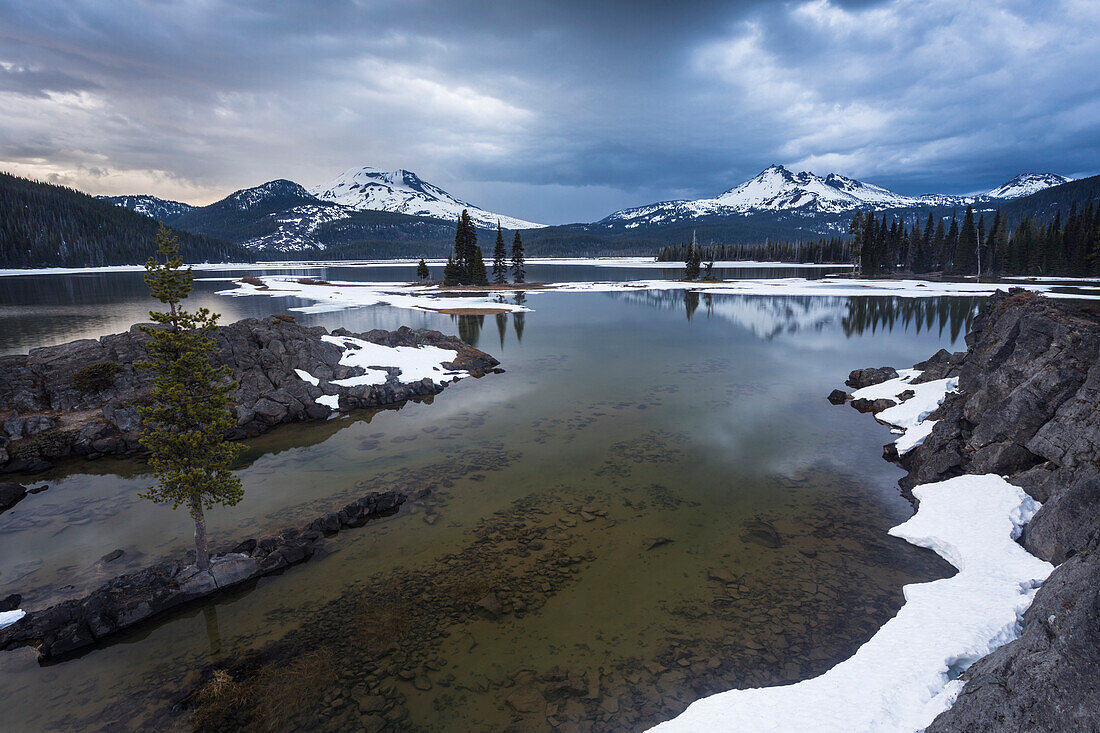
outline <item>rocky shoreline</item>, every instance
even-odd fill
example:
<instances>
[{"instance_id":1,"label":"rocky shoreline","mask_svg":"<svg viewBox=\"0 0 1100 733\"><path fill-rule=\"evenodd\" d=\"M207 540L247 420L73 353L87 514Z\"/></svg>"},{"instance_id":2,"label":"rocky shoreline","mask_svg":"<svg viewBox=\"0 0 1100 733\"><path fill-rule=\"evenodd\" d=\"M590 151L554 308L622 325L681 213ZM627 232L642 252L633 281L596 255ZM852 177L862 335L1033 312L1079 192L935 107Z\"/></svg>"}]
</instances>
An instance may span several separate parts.
<instances>
[{"instance_id":1,"label":"rocky shoreline","mask_svg":"<svg viewBox=\"0 0 1100 733\"><path fill-rule=\"evenodd\" d=\"M324 548L324 537L397 512L407 499L403 492L386 491L370 493L337 511L324 514L299 529L287 529L276 536L246 539L227 551L212 554L211 567L203 572L187 561L167 560L135 572L116 577L85 597L66 601L42 610L32 611L0 631L0 650L10 650L25 646L34 646L41 661L78 654L110 636L193 601L213 596L246 582L280 572L290 566L306 562ZM8 598L5 603L14 607L21 600Z\"/></svg>"},{"instance_id":2,"label":"rocky shoreline","mask_svg":"<svg viewBox=\"0 0 1100 733\"><path fill-rule=\"evenodd\" d=\"M967 352L952 354L943 351L915 368L924 370L913 384L957 376L958 387L928 419L937 421L923 443L900 457L891 442L883 452L909 472L899 483L912 502L912 487L968 474L1002 475L1042 504L1018 541L1032 554L1057 566L1024 614L1020 637L972 663L960 677L966 683L954 704L934 720L927 731L992 730L1095 730L1100 728L1100 506L1100 314L1015 289L990 296L966 338ZM897 376L892 368L854 370L847 385L858 389ZM862 411L878 412L891 405L851 404ZM838 391L829 398L840 405L850 396Z\"/></svg>"},{"instance_id":3,"label":"rocky shoreline","mask_svg":"<svg viewBox=\"0 0 1100 733\"><path fill-rule=\"evenodd\" d=\"M292 317L275 315L262 320L248 319L216 328L213 363L230 367L238 387L232 396L236 426L227 437L239 439L263 433L282 423L327 419L337 409L381 407L442 392L447 380L427 378L402 381L400 368L380 365L387 373L383 383L335 384L365 374L365 369L340 363L349 346L336 343L346 338L393 348L430 346L455 352L454 360L441 365L451 373L480 377L497 368L499 361L455 337L426 329L373 330L362 334L297 325ZM145 336L135 325L129 332L31 350L27 355L0 356L0 473L32 473L48 469L53 460L70 456L97 457L140 453L138 406L148 399L152 384L150 374L134 369L133 362L145 358Z\"/></svg>"}]
</instances>

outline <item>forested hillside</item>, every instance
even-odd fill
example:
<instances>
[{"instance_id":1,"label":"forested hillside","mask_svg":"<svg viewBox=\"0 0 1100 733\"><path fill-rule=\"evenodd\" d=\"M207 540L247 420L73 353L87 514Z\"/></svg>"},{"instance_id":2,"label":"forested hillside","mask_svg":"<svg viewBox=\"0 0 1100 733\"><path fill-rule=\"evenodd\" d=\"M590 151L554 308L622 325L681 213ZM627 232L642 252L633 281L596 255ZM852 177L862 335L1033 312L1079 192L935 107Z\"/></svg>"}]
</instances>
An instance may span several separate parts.
<instances>
[{"instance_id":1,"label":"forested hillside","mask_svg":"<svg viewBox=\"0 0 1100 733\"><path fill-rule=\"evenodd\" d=\"M154 251L154 239L159 223L154 219L72 189L0 173L0 267L19 268L54 266L79 267L143 263ZM179 231L180 252L187 262L220 261L251 261L252 255L241 247L208 237Z\"/></svg>"}]
</instances>

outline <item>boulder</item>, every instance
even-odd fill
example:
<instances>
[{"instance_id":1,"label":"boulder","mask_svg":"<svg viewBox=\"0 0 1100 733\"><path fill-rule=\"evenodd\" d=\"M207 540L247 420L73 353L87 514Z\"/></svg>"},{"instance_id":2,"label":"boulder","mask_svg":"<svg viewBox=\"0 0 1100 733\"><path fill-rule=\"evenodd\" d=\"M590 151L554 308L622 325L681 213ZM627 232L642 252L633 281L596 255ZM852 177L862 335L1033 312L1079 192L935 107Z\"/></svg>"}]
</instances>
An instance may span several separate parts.
<instances>
[{"instance_id":1,"label":"boulder","mask_svg":"<svg viewBox=\"0 0 1100 733\"><path fill-rule=\"evenodd\" d=\"M899 376L897 371L892 367L884 366L877 368L872 368L858 369L851 372L845 384L854 389L860 389L881 383Z\"/></svg>"},{"instance_id":2,"label":"boulder","mask_svg":"<svg viewBox=\"0 0 1100 733\"><path fill-rule=\"evenodd\" d=\"M0 512L10 508L27 496L27 489L20 484L12 482L0 482Z\"/></svg>"}]
</instances>

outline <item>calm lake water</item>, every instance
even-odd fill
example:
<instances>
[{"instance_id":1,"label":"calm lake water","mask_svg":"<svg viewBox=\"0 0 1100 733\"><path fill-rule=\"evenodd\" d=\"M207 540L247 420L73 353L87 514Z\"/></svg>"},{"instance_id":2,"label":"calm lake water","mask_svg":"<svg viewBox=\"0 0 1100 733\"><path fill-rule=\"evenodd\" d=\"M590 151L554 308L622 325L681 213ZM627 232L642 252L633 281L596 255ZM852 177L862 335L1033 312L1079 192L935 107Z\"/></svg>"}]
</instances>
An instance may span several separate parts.
<instances>
[{"instance_id":1,"label":"calm lake water","mask_svg":"<svg viewBox=\"0 0 1100 733\"><path fill-rule=\"evenodd\" d=\"M728 688L786 683L818 674L849 655L901 607L903 585L951 574L948 564L885 533L913 512L895 485L902 472L880 458L890 432L867 417L824 400L853 368L886 364L909 367L942 347L957 351L979 299L809 298L635 292L528 295L529 314L455 317L378 306L297 317L300 323L361 331L410 325L455 333L499 358L507 373L460 381L430 401L313 424L285 426L248 443L238 469L247 493L240 505L209 514L213 547L291 527L374 489L400 488L414 497L398 515L329 539L325 557L138 628L77 659L41 667L30 650L0 653L0 730L188 730L198 726L282 730L637 730L674 715L702 695ZM0 597L19 591L28 610L91 590L112 575L185 551L193 541L187 515L135 498L149 480L140 461L73 462L26 480L51 486L0 516ZM138 272L0 277L0 354L125 330L152 306ZM216 297L227 281L199 281L188 305L213 307L227 321L289 311L295 299ZM550 281L680 277L681 270L534 265L528 279ZM412 267L300 269L308 277L369 281L410 279ZM721 277L819 277L825 270L723 270ZM126 554L108 566L98 559L117 548ZM232 278L244 273L200 272L197 278Z\"/></svg>"}]
</instances>

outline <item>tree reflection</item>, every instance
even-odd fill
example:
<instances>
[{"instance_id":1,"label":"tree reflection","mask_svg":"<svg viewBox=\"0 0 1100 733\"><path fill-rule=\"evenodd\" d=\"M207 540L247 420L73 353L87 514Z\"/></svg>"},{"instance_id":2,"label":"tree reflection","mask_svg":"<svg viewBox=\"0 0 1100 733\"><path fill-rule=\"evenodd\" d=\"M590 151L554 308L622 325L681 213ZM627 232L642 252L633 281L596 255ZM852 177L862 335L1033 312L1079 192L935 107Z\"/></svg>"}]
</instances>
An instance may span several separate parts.
<instances>
[{"instance_id":1,"label":"tree reflection","mask_svg":"<svg viewBox=\"0 0 1100 733\"><path fill-rule=\"evenodd\" d=\"M452 316L452 318L457 320L457 327L459 338L471 346L477 347L484 322L484 315L469 315L464 314Z\"/></svg>"},{"instance_id":2,"label":"tree reflection","mask_svg":"<svg viewBox=\"0 0 1100 733\"><path fill-rule=\"evenodd\" d=\"M849 338L879 331L892 332L895 328L908 332L936 331L942 336L947 333L953 341L968 330L983 298L945 296L921 298L905 298L894 296L855 296L851 297L803 295L793 296L698 293L693 291L654 290L607 293L612 297L633 303L664 309L682 309L689 323L697 312L705 313L707 318L722 318L741 325L762 339L768 340L780 335L822 330L839 324L844 335Z\"/></svg>"},{"instance_id":3,"label":"tree reflection","mask_svg":"<svg viewBox=\"0 0 1100 733\"><path fill-rule=\"evenodd\" d=\"M870 332L875 333L880 329L891 333L896 326L905 331L914 330L917 334L935 329L942 336L946 327L952 342L968 330L983 298L971 297L940 297L924 298L868 297L848 297L846 305L847 311L841 322L845 335L849 337Z\"/></svg>"}]
</instances>

